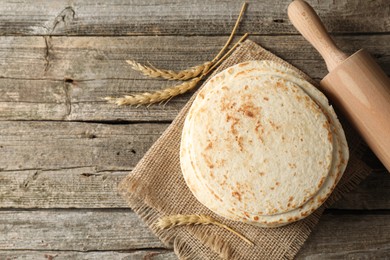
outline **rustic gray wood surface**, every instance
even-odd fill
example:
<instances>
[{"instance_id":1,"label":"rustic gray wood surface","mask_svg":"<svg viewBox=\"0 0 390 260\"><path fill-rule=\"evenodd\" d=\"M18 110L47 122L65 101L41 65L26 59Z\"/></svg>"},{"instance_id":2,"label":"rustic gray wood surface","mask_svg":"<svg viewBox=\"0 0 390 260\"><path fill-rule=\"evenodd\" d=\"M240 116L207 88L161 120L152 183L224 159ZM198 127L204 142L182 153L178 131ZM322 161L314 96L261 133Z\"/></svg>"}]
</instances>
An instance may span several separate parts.
<instances>
[{"instance_id":1,"label":"rustic gray wood surface","mask_svg":"<svg viewBox=\"0 0 390 260\"><path fill-rule=\"evenodd\" d=\"M234 0L216 1L117 0L21 1L1 0L0 5L0 259L176 259L174 253L160 242L127 206L116 190L117 185L124 176L130 172L143 155L169 124L192 94L186 94L174 99L164 106L138 107L118 107L105 103L103 97L161 89L174 83L165 81L149 79L135 72L125 63L125 59L134 59L143 63L150 62L156 66L176 70L199 64L213 58L227 39L242 3ZM390 176L371 153L366 153L365 160L378 170L325 212L318 226L300 252L297 259L390 259ZM390 74L390 5L388 0L367 1L363 0L307 0L318 12L328 29L334 34L336 42L349 54L363 47L370 51L389 76ZM286 15L289 0L259 1L249 1L249 7L237 34L252 33L251 39L298 67L317 80L326 75L326 67L320 56L293 28Z\"/></svg>"}]
</instances>

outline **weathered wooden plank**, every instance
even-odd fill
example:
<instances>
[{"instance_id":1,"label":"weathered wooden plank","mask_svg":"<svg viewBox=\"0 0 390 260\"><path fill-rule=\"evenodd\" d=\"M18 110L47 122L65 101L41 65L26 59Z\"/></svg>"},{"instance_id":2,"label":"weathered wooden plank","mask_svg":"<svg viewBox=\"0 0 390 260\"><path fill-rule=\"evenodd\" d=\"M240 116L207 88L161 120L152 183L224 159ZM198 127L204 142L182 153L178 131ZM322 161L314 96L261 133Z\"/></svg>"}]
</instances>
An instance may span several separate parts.
<instances>
[{"instance_id":1,"label":"weathered wooden plank","mask_svg":"<svg viewBox=\"0 0 390 260\"><path fill-rule=\"evenodd\" d=\"M321 218L319 223L303 247L298 254L297 259L305 259L309 260L320 259L387 259L390 255L390 216L388 213L375 215L358 214L351 212L351 214L326 214Z\"/></svg>"},{"instance_id":2,"label":"weathered wooden plank","mask_svg":"<svg viewBox=\"0 0 390 260\"><path fill-rule=\"evenodd\" d=\"M117 209L108 211L100 210L82 210L70 211L58 210L36 211L0 211L0 249L27 250L31 249L48 250L74 250L79 251L102 250L126 250L146 248L163 248L164 246L138 218L130 209L122 210Z\"/></svg>"},{"instance_id":3,"label":"weathered wooden plank","mask_svg":"<svg viewBox=\"0 0 390 260\"><path fill-rule=\"evenodd\" d=\"M44 211L0 211L0 250L73 250L77 251L112 250L125 250L147 248L161 248L164 246L151 233L133 212L124 210L113 210L109 211L93 210L76 211L68 210L48 210ZM383 213L374 215L370 214L362 214L358 215L350 214L327 214L322 217L316 229L300 253L301 259L310 257L314 259L319 256L326 257L326 254L334 254L340 257L361 253L373 256L383 255L390 250L390 223L388 214Z\"/></svg>"},{"instance_id":4,"label":"weathered wooden plank","mask_svg":"<svg viewBox=\"0 0 390 260\"><path fill-rule=\"evenodd\" d=\"M128 206L124 200L117 191L117 184L129 173L124 171L120 172L103 171L99 172L93 167L52 170L44 170L8 171L0 172L0 208L124 208Z\"/></svg>"},{"instance_id":5,"label":"weathered wooden plank","mask_svg":"<svg viewBox=\"0 0 390 260\"><path fill-rule=\"evenodd\" d=\"M355 189L349 192L341 199L331 206L331 208L338 209L345 209L356 210L363 209L367 210L384 209L390 209L390 174L386 170L379 172L375 172L368 177Z\"/></svg>"},{"instance_id":6,"label":"weathered wooden plank","mask_svg":"<svg viewBox=\"0 0 390 260\"><path fill-rule=\"evenodd\" d=\"M179 258L170 250L163 250L159 249L157 250L138 250L130 252L111 251L91 252L53 251L18 251L0 251L0 256L6 259L21 260L36 260L49 259L47 260L77 259L81 260L98 259L117 260L115 259L138 260L142 259L147 260L175 260ZM326 260L333 259L335 260L340 259L362 259L379 260L388 259L389 253L387 249L378 250L374 248L371 250L357 250L345 252L335 252L324 254L317 254L315 253L307 255L298 255L297 260L313 260L322 259ZM307 249L305 249L301 254L306 253Z\"/></svg>"},{"instance_id":7,"label":"weathered wooden plank","mask_svg":"<svg viewBox=\"0 0 390 260\"><path fill-rule=\"evenodd\" d=\"M56 170L83 167L94 167L95 171L108 170L127 170L132 168L141 158L151 145L162 133L168 124L123 124L118 125L91 123L67 122L39 122L3 121L0 125L0 167L2 171L24 170L31 169L35 170L35 179L39 174L39 170L52 169Z\"/></svg>"},{"instance_id":8,"label":"weathered wooden plank","mask_svg":"<svg viewBox=\"0 0 390 260\"><path fill-rule=\"evenodd\" d=\"M4 1L0 7L0 30L2 35L48 35L52 34L71 35L141 35L186 34L191 35L208 34L228 34L233 26L240 9L241 1L192 1L188 0L180 1L162 1L156 0L145 2L141 0L127 1L122 0L108 1L101 0L51 1L25 1ZM387 0L367 1L361 0L349 1L345 0L339 1L325 0L321 1L307 0L319 14L330 31L339 33L384 32L389 32L390 16L390 10ZM249 6L244 19L240 28L240 32L246 32L268 34L297 33L290 23L286 12L289 1L278 0L274 1L262 1L248 0Z\"/></svg>"},{"instance_id":9,"label":"weathered wooden plank","mask_svg":"<svg viewBox=\"0 0 390 260\"><path fill-rule=\"evenodd\" d=\"M150 62L159 67L173 69L181 69L211 60L225 41L227 37L166 37L55 37L49 38L39 37L0 37L0 120L48 120L109 121L114 120L161 121L172 120L188 99L189 94L173 99L165 106L151 106L150 108L118 107L106 103L102 98L106 96L118 96L130 93L157 90L176 83L149 79L132 70L125 62L126 59L134 59L144 63ZM303 70L314 78L322 78L326 73L325 64L317 52L300 36L257 36L252 39ZM336 37L338 44L349 53L363 47L369 50L377 59L386 72L390 75L390 59L389 50L390 35L365 35Z\"/></svg>"},{"instance_id":10,"label":"weathered wooden plank","mask_svg":"<svg viewBox=\"0 0 390 260\"><path fill-rule=\"evenodd\" d=\"M68 122L38 122L2 121L0 125L0 184L0 208L101 208L117 208L126 207L126 203L118 196L116 189L118 183L135 165L153 143L166 128L168 124L111 124ZM374 174L356 190L346 195L344 200L334 205L335 208L350 209L390 209L390 175L384 172Z\"/></svg>"},{"instance_id":11,"label":"weathered wooden plank","mask_svg":"<svg viewBox=\"0 0 390 260\"><path fill-rule=\"evenodd\" d=\"M117 191L117 184L130 172L124 171L98 171L93 167L82 168L50 170L0 171L0 208L126 208L127 204ZM365 180L354 190L348 193L339 201L330 208L336 209L362 209L366 210L385 209L390 209L390 175L386 172L374 173Z\"/></svg>"},{"instance_id":12,"label":"weathered wooden plank","mask_svg":"<svg viewBox=\"0 0 390 260\"><path fill-rule=\"evenodd\" d=\"M74 84L83 81L111 79L131 79L136 80L149 79L132 70L125 60L132 59L145 63L149 62L158 67L176 70L199 64L212 59L219 51L227 39L227 36L168 36L152 37L148 36L108 37L28 37L2 36L0 40L0 74L2 78L21 79L33 79L37 80L44 79L57 80L61 82L65 79L72 79ZM315 78L322 78L326 73L326 67L320 56L310 44L301 35L275 36L251 36L250 38L288 61L293 63L305 70L309 75ZM361 48L365 48L378 58L378 62L382 65L387 65L390 60L388 51L390 39L390 35L375 35L358 35L338 36L334 38L342 49L351 54ZM386 66L386 70L389 74L390 67ZM312 66L317 63L322 63L317 66Z\"/></svg>"},{"instance_id":13,"label":"weathered wooden plank","mask_svg":"<svg viewBox=\"0 0 390 260\"><path fill-rule=\"evenodd\" d=\"M85 260L99 259L110 260L116 260L120 259L133 260L177 260L178 258L172 250L167 250L159 249L153 250L137 250L129 252L113 251L103 251L87 252L65 251L31 251L20 250L14 251L10 250L8 251L4 251L0 250L0 256L2 259L17 260L40 260L44 259L49 260L66 260L70 259Z\"/></svg>"}]
</instances>

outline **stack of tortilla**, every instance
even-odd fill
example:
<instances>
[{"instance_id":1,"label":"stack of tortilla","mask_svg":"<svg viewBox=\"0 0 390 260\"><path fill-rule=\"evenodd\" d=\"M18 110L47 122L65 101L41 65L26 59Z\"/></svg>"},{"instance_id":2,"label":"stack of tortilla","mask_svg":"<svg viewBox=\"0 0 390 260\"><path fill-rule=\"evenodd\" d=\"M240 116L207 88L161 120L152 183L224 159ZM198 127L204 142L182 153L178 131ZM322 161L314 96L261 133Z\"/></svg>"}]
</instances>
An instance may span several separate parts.
<instances>
[{"instance_id":1,"label":"stack of tortilla","mask_svg":"<svg viewBox=\"0 0 390 260\"><path fill-rule=\"evenodd\" d=\"M250 61L233 66L219 73L209 80L197 96L186 118L183 130L180 150L181 166L184 178L190 190L201 203L217 214L228 219L265 227L277 227L299 220L309 215L323 203L331 193L342 176L348 160L348 148L343 130L332 107L328 103L327 98L317 89L292 70L270 61Z\"/></svg>"}]
</instances>

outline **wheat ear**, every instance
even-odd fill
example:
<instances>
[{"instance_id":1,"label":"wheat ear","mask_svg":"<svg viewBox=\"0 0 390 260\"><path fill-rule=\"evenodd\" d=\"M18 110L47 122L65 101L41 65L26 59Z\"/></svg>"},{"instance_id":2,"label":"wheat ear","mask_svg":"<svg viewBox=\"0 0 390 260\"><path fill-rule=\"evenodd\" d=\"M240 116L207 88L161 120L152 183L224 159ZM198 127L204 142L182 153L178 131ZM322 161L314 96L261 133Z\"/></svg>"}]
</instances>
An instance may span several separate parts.
<instances>
[{"instance_id":1,"label":"wheat ear","mask_svg":"<svg viewBox=\"0 0 390 260\"><path fill-rule=\"evenodd\" d=\"M153 78L163 78L169 80L186 80L194 78L200 75L206 74L207 71L218 61L229 45L233 39L238 27L240 21L247 7L247 3L243 3L240 13L238 17L231 33L227 41L218 54L214 58L212 61L208 61L200 65L195 66L185 70L178 71L159 69L153 66L147 66L137 62L133 60L126 60L127 63L131 65L134 70L139 71L146 76Z\"/></svg>"},{"instance_id":2,"label":"wheat ear","mask_svg":"<svg viewBox=\"0 0 390 260\"><path fill-rule=\"evenodd\" d=\"M198 77L192 79L181 84L161 90L153 92L146 92L141 94L127 95L123 97L118 98L112 97L105 97L104 99L110 103L114 103L120 106L123 105L137 105L135 106L144 105L148 105L161 102L172 98L180 94L183 94L188 91L194 88L201 79L209 73L225 59L229 56L238 45L247 38L248 34L247 32L230 50L202 75Z\"/></svg>"},{"instance_id":3,"label":"wheat ear","mask_svg":"<svg viewBox=\"0 0 390 260\"><path fill-rule=\"evenodd\" d=\"M140 71L143 75L148 76L152 78L163 78L169 80L186 80L191 79L205 73L213 64L213 62L205 62L204 64L195 66L188 69L176 72L176 71L171 70L159 69L152 66L147 66L132 60L126 60L127 63L131 65L134 70Z\"/></svg>"},{"instance_id":4,"label":"wheat ear","mask_svg":"<svg viewBox=\"0 0 390 260\"><path fill-rule=\"evenodd\" d=\"M213 218L209 216L205 215L184 215L178 214L180 215L176 215L166 216L161 218L157 221L155 225L159 228L162 229L167 229L179 226L190 225L215 225L225 229L231 232L239 237L249 244L253 246L255 244L241 234L226 225L219 222Z\"/></svg>"},{"instance_id":5,"label":"wheat ear","mask_svg":"<svg viewBox=\"0 0 390 260\"><path fill-rule=\"evenodd\" d=\"M145 105L157 103L167 100L173 97L186 92L194 88L201 79L201 77L197 77L178 85L161 90L152 93L146 92L141 94L129 95L120 98L106 97L105 99L110 103L114 103L120 106L123 105Z\"/></svg>"}]
</instances>

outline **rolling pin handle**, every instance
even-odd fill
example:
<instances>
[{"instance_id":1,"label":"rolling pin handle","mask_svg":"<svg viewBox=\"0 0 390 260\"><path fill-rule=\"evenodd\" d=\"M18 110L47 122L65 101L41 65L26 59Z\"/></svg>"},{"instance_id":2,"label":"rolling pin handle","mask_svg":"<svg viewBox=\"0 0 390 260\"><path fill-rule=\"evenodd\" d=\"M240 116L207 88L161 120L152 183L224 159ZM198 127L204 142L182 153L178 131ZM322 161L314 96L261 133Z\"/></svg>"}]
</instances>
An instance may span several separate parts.
<instances>
[{"instance_id":1,"label":"rolling pin handle","mask_svg":"<svg viewBox=\"0 0 390 260\"><path fill-rule=\"evenodd\" d=\"M295 27L304 37L307 40L312 44L325 60L327 67L329 72L336 68L338 64L342 63L348 56L337 47L334 42L330 37L328 33L320 19L315 12L312 7L302 0L295 0L288 6L288 15L290 20Z\"/></svg>"}]
</instances>

